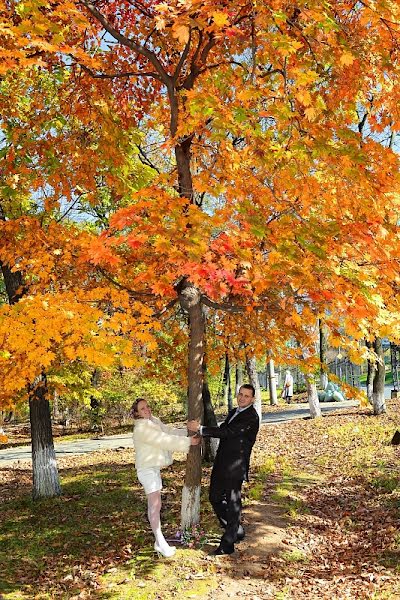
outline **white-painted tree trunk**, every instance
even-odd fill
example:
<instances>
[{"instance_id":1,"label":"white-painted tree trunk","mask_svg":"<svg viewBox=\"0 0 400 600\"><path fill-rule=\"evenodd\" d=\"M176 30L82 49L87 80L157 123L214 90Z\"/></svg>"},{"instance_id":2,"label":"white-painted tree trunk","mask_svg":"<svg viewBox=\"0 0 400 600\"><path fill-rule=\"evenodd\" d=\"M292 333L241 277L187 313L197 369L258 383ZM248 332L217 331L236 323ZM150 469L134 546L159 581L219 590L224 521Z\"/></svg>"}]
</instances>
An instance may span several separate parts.
<instances>
[{"instance_id":1,"label":"white-painted tree trunk","mask_svg":"<svg viewBox=\"0 0 400 600\"><path fill-rule=\"evenodd\" d=\"M372 406L373 404L373 383L372 381L369 383L367 383L366 390L367 397L368 401Z\"/></svg>"},{"instance_id":2,"label":"white-painted tree trunk","mask_svg":"<svg viewBox=\"0 0 400 600\"><path fill-rule=\"evenodd\" d=\"M33 497L35 499L57 496L61 494L61 489L57 466L53 440L51 423L50 408L47 396L46 376L42 375L37 377L34 383L30 388L29 393L30 419L31 427L32 453Z\"/></svg>"},{"instance_id":3,"label":"white-painted tree trunk","mask_svg":"<svg viewBox=\"0 0 400 600\"><path fill-rule=\"evenodd\" d=\"M317 386L314 377L309 375L306 375L307 390L307 394L311 418L321 417L321 410L317 390Z\"/></svg>"},{"instance_id":4,"label":"white-painted tree trunk","mask_svg":"<svg viewBox=\"0 0 400 600\"><path fill-rule=\"evenodd\" d=\"M181 518L181 526L182 530L188 529L194 525L200 523L200 498L201 486L199 485L193 487L189 487L185 484L182 491Z\"/></svg>"},{"instance_id":5,"label":"white-painted tree trunk","mask_svg":"<svg viewBox=\"0 0 400 600\"><path fill-rule=\"evenodd\" d=\"M368 400L373 407L373 411L376 416L386 412L386 403L384 395L385 377L385 372L384 355L381 338L378 337L371 341L366 340L366 345L370 352L368 359L367 386L367 396Z\"/></svg>"},{"instance_id":6,"label":"white-painted tree trunk","mask_svg":"<svg viewBox=\"0 0 400 600\"><path fill-rule=\"evenodd\" d=\"M32 452L33 476L33 495L35 499L41 498L52 497L60 494L61 491L55 453L54 446L47 446Z\"/></svg>"},{"instance_id":7,"label":"white-painted tree trunk","mask_svg":"<svg viewBox=\"0 0 400 600\"><path fill-rule=\"evenodd\" d=\"M250 383L252 384L255 390L255 398L254 407L258 415L261 423L262 415L261 394L261 390L259 382L255 357L246 357L246 367Z\"/></svg>"},{"instance_id":8,"label":"white-painted tree trunk","mask_svg":"<svg viewBox=\"0 0 400 600\"><path fill-rule=\"evenodd\" d=\"M271 358L268 363L268 382L270 398L270 404L273 405L278 405L277 396L276 376L275 373L274 362Z\"/></svg>"},{"instance_id":9,"label":"white-painted tree trunk","mask_svg":"<svg viewBox=\"0 0 400 600\"><path fill-rule=\"evenodd\" d=\"M219 445L219 439L217 438L208 438L210 443L212 457L214 461L215 459L216 455Z\"/></svg>"}]
</instances>

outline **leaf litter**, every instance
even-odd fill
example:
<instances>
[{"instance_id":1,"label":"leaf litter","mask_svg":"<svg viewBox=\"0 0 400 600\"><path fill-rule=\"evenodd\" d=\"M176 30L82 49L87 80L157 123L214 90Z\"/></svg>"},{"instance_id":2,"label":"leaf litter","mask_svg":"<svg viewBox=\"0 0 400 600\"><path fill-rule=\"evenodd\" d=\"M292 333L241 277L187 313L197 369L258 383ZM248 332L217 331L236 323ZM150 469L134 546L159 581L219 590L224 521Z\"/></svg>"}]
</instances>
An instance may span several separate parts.
<instances>
[{"instance_id":1,"label":"leaf litter","mask_svg":"<svg viewBox=\"0 0 400 600\"><path fill-rule=\"evenodd\" d=\"M209 532L209 543L203 550L180 549L172 561L158 561L151 552L152 538L145 517L145 499L134 475L132 451L128 450L98 452L58 460L64 495L60 498L33 503L30 499L31 473L25 464L0 471L0 496L2 504L1 540L8 542L8 551L0 556L0 569L8 575L0 590L4 599L141 598L145 590L148 599L182 597L182 589L186 590L185 596L215 600L237 596L258 599L340 600L348 598L390 600L400 597L400 535L399 531L400 487L399 447L390 444L394 431L400 428L400 401L390 401L387 415L373 417L369 408L340 410L318 420L293 421L276 425L262 425L254 451L251 482L244 488L244 520L247 536L231 557L213 557L208 554L216 545L220 532L207 502L207 485L211 468L203 468L202 526ZM172 536L180 525L180 494L184 473L183 457L164 473L163 519L167 535Z\"/></svg>"}]
</instances>

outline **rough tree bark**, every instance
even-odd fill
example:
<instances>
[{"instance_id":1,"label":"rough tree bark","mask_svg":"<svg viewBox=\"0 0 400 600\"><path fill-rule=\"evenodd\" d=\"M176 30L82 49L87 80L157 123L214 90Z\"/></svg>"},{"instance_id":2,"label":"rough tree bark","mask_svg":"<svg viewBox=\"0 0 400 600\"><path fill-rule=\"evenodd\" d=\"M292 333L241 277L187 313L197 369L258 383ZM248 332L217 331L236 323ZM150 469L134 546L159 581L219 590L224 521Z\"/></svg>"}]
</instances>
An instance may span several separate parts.
<instances>
[{"instance_id":1,"label":"rough tree bark","mask_svg":"<svg viewBox=\"0 0 400 600\"><path fill-rule=\"evenodd\" d=\"M179 299L181 306L188 315L189 327L188 389L188 419L203 422L203 365L205 345L205 319L199 290L184 278L178 286ZM181 520L181 529L186 529L199 522L200 516L201 465L201 455L200 446L191 446L188 456L186 468L185 480L182 493Z\"/></svg>"},{"instance_id":2,"label":"rough tree bark","mask_svg":"<svg viewBox=\"0 0 400 600\"><path fill-rule=\"evenodd\" d=\"M278 403L277 397L276 378L274 364L274 360L270 359L267 366L269 392L270 398L270 405L277 405Z\"/></svg>"},{"instance_id":3,"label":"rough tree bark","mask_svg":"<svg viewBox=\"0 0 400 600\"><path fill-rule=\"evenodd\" d=\"M305 375L306 382L307 386L307 397L309 405L311 418L321 417L321 410L317 391L317 387L314 376L310 375Z\"/></svg>"},{"instance_id":4,"label":"rough tree bark","mask_svg":"<svg viewBox=\"0 0 400 600\"><path fill-rule=\"evenodd\" d=\"M235 376L236 383L236 396L238 393L240 388L243 383L243 366L242 364L239 360L236 365L236 378Z\"/></svg>"},{"instance_id":5,"label":"rough tree bark","mask_svg":"<svg viewBox=\"0 0 400 600\"><path fill-rule=\"evenodd\" d=\"M326 370L327 364L326 354L327 352L327 338L326 329L322 320L319 318L319 344L320 366L320 385L321 389L325 389L328 383L328 375Z\"/></svg>"},{"instance_id":6,"label":"rough tree bark","mask_svg":"<svg viewBox=\"0 0 400 600\"><path fill-rule=\"evenodd\" d=\"M34 499L60 495L61 491L53 441L51 417L45 374L41 376L29 386L29 400L31 431L33 486L32 493ZM22 274L18 271L14 272L5 264L0 264L8 297L9 303L14 304L18 302L24 294Z\"/></svg>"},{"instance_id":7,"label":"rough tree bark","mask_svg":"<svg viewBox=\"0 0 400 600\"><path fill-rule=\"evenodd\" d=\"M61 491L52 434L50 408L48 397L47 383L45 375L40 375L29 388L29 398L32 450L33 490L33 499L57 496L61 494Z\"/></svg>"},{"instance_id":8,"label":"rough tree bark","mask_svg":"<svg viewBox=\"0 0 400 600\"><path fill-rule=\"evenodd\" d=\"M255 398L254 407L258 414L261 423L262 418L261 397L261 391L258 376L255 357L250 357L246 355L246 367L250 383L252 384L255 389Z\"/></svg>"},{"instance_id":9,"label":"rough tree bark","mask_svg":"<svg viewBox=\"0 0 400 600\"><path fill-rule=\"evenodd\" d=\"M383 353L382 338L376 337L373 343L373 347L377 357L377 361L375 365L375 370L372 389L372 402L374 415L379 415L386 412L386 404L384 395L385 377L384 352Z\"/></svg>"}]
</instances>

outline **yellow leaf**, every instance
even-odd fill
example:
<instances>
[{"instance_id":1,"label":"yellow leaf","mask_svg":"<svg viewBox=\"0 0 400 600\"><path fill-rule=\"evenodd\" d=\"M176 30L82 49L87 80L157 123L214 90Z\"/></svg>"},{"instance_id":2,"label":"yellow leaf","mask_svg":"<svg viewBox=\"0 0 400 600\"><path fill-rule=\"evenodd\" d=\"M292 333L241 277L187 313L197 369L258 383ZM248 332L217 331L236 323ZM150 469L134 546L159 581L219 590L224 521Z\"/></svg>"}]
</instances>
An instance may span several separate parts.
<instances>
[{"instance_id":1,"label":"yellow leaf","mask_svg":"<svg viewBox=\"0 0 400 600\"><path fill-rule=\"evenodd\" d=\"M350 52L344 52L341 56L339 60L339 62L343 65L350 65L354 62L355 58Z\"/></svg>"},{"instance_id":2,"label":"yellow leaf","mask_svg":"<svg viewBox=\"0 0 400 600\"><path fill-rule=\"evenodd\" d=\"M175 25L173 28L173 36L177 39L182 43L186 43L189 39L189 29L187 26L183 25Z\"/></svg>"},{"instance_id":3,"label":"yellow leaf","mask_svg":"<svg viewBox=\"0 0 400 600\"><path fill-rule=\"evenodd\" d=\"M311 95L308 90L302 90L296 93L296 97L304 106L308 106L312 103L312 99Z\"/></svg>"},{"instance_id":4,"label":"yellow leaf","mask_svg":"<svg viewBox=\"0 0 400 600\"><path fill-rule=\"evenodd\" d=\"M308 120L311 121L315 120L315 119L317 115L315 108L311 107L308 108L304 110L305 114Z\"/></svg>"},{"instance_id":5,"label":"yellow leaf","mask_svg":"<svg viewBox=\"0 0 400 600\"><path fill-rule=\"evenodd\" d=\"M217 11L212 13L213 20L215 24L219 27L222 27L228 24L228 16L225 12Z\"/></svg>"}]
</instances>

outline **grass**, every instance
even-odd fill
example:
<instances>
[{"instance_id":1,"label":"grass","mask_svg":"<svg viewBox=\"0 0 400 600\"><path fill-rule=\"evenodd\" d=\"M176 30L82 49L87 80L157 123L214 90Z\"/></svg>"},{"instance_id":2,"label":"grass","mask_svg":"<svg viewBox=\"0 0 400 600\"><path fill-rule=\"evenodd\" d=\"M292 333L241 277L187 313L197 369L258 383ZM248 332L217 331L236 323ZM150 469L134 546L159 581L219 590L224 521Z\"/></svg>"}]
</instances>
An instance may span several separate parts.
<instances>
[{"instance_id":1,"label":"grass","mask_svg":"<svg viewBox=\"0 0 400 600\"><path fill-rule=\"evenodd\" d=\"M212 588L212 577L200 560L200 552L180 549L171 561L160 561L152 551L153 539L146 518L146 500L134 475L128 450L125 463L119 452L117 460L113 461L111 452L99 462L66 469L62 472L63 496L34 503L28 495L21 494L15 499L3 503L0 530L0 597L4 600L41 600L71 598L88 588L98 598L120 598L138 600L155 598L166 585L169 591L174 588L178 590L182 576L189 582L185 590L204 586L203 579L191 579L193 568L209 579L207 586ZM170 534L177 530L180 516L180 495L176 493L176 482L182 480L184 464L178 462L164 480L165 484L163 519L169 525L168 530ZM204 499L203 504L207 510L208 504ZM191 555L196 566L191 563Z\"/></svg>"},{"instance_id":2,"label":"grass","mask_svg":"<svg viewBox=\"0 0 400 600\"><path fill-rule=\"evenodd\" d=\"M282 552L280 555L283 560L290 563L308 562L308 558L304 552L296 548L289 551Z\"/></svg>"},{"instance_id":3,"label":"grass","mask_svg":"<svg viewBox=\"0 0 400 600\"><path fill-rule=\"evenodd\" d=\"M158 559L152 551L153 539L146 517L146 500L134 474L131 450L101 452L60 461L63 496L33 503L30 498L30 472L21 468L12 475L0 472L0 493L3 499L0 529L0 599L5 600L76 600L82 592L97 600L150 600L175 598L203 598L215 588L223 575L217 566L202 551L180 548L171 560ZM400 476L397 449L389 444L394 430L400 427L398 406L388 416L371 417L367 410L325 419L262 427L253 455L251 484L246 490L247 500L258 502L267 497L291 517L293 536L288 543L287 549L265 565L276 599L301 597L302 574L307 570L307 585L326 585L326 598L333 589L321 568L333 564L343 578L342 591L369 567L378 578L383 573L391 579L368 597L379 599L396 597L394 578L400 574L400 537L397 526L400 507ZM172 536L179 527L181 492L185 463L179 460L164 472L163 513L164 532ZM206 497L210 468L205 466L202 505L202 525L211 537L220 533ZM386 584L392 594L386 596Z\"/></svg>"},{"instance_id":4,"label":"grass","mask_svg":"<svg viewBox=\"0 0 400 600\"><path fill-rule=\"evenodd\" d=\"M252 485L248 492L249 498L253 501L260 501L263 497L265 489L265 483L268 478L278 470L280 465L282 461L275 456L270 456L265 458L263 462L257 466L256 475L254 476Z\"/></svg>"},{"instance_id":5,"label":"grass","mask_svg":"<svg viewBox=\"0 0 400 600\"><path fill-rule=\"evenodd\" d=\"M274 501L278 503L289 516L294 519L300 514L305 514L309 512L309 509L301 496L301 492L303 485L312 484L316 482L316 478L304 473L289 474L288 468L286 471L281 481L277 486L271 497Z\"/></svg>"},{"instance_id":6,"label":"grass","mask_svg":"<svg viewBox=\"0 0 400 600\"><path fill-rule=\"evenodd\" d=\"M154 557L148 553L139 554L126 564L124 568L105 574L101 579L102 583L108 590L100 594L100 598L114 600L153 600L160 597L160 590L165 587L164 581L168 580L168 595L178 594L182 598L201 598L207 590L215 586L215 581L213 570L209 568L204 571L197 571L194 577L192 573L198 568L196 557L190 560L185 550L178 550L174 558L169 561L160 561L153 567ZM179 572L185 576L178 578L173 575L177 568L179 564ZM144 571L147 571L146 576L142 575Z\"/></svg>"},{"instance_id":7,"label":"grass","mask_svg":"<svg viewBox=\"0 0 400 600\"><path fill-rule=\"evenodd\" d=\"M389 385L393 384L393 374L391 370L386 370L385 373L385 385ZM367 377L367 373L363 373L365 374L360 375L360 384L362 385L366 385Z\"/></svg>"},{"instance_id":8,"label":"grass","mask_svg":"<svg viewBox=\"0 0 400 600\"><path fill-rule=\"evenodd\" d=\"M371 479L371 485L376 488L380 490L381 492L385 492L390 494L396 490L400 488L400 480L399 476L394 476L386 473L382 473L376 477Z\"/></svg>"}]
</instances>

